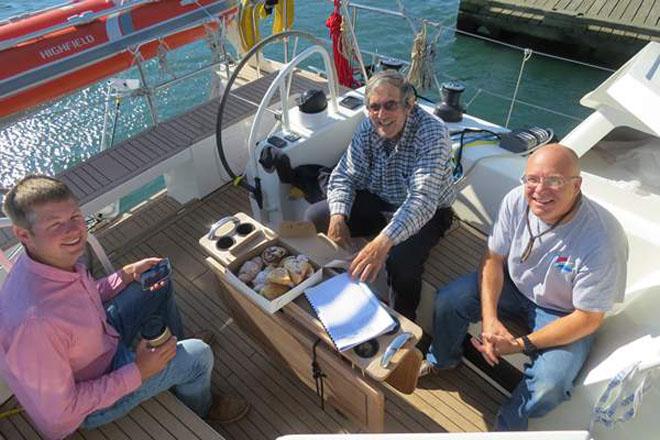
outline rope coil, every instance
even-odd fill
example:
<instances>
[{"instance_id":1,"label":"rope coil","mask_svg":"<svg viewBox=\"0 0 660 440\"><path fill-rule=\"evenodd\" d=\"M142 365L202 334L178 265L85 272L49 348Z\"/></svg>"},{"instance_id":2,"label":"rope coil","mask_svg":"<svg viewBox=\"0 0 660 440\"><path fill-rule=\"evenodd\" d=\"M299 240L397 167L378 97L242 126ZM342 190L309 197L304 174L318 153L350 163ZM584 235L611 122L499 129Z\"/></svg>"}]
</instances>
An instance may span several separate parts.
<instances>
[{"instance_id":1,"label":"rope coil","mask_svg":"<svg viewBox=\"0 0 660 440\"><path fill-rule=\"evenodd\" d=\"M434 65L436 54L436 48L434 40L429 42L426 23L422 22L421 30L415 36L411 53L411 63L408 75L408 80L418 89L424 90L430 88L434 83Z\"/></svg>"}]
</instances>

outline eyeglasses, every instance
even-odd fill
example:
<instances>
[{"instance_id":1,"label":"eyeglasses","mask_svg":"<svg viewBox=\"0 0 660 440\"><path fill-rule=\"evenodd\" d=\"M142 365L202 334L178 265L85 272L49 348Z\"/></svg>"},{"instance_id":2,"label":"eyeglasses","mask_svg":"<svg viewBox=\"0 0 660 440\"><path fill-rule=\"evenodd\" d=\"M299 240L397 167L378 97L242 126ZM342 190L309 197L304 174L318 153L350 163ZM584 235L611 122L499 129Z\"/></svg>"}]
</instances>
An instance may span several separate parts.
<instances>
[{"instance_id":1,"label":"eyeglasses","mask_svg":"<svg viewBox=\"0 0 660 440\"><path fill-rule=\"evenodd\" d=\"M531 175L523 175L520 179L521 183L529 187L535 187L543 184L547 187L553 189L560 189L565 185L571 180L579 178L579 176L571 176L567 177L559 176L550 176L546 177Z\"/></svg>"},{"instance_id":2,"label":"eyeglasses","mask_svg":"<svg viewBox=\"0 0 660 440\"><path fill-rule=\"evenodd\" d=\"M393 111L398 109L402 104L398 101L394 100L390 100L383 103L370 103L368 106L369 111L374 112L374 113L380 111L382 107L385 111Z\"/></svg>"}]
</instances>

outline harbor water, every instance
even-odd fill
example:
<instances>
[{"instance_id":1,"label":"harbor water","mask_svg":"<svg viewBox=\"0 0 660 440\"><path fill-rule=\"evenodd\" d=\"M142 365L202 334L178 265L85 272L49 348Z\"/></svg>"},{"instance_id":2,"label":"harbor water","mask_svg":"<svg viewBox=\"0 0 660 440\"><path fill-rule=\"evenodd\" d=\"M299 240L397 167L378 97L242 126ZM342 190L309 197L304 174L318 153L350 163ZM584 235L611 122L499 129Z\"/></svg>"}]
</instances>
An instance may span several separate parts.
<instances>
[{"instance_id":1,"label":"harbor water","mask_svg":"<svg viewBox=\"0 0 660 440\"><path fill-rule=\"evenodd\" d=\"M402 0L406 13L413 19L412 23L399 17L380 15L374 12L362 10L358 12L356 30L361 49L379 55L409 60L414 35L410 26L418 26L422 18L443 25L428 28L429 35L437 37L435 71L439 81L458 79L466 85L462 103L469 104L467 112L504 126L519 75L524 54L523 50L499 45L453 32L459 7L458 0ZM101 82L22 117L9 125L0 121L0 186L7 188L26 173L37 172L54 174L100 151L105 104L105 82ZM509 124L510 128L536 126L551 128L561 137L588 115L589 110L579 106L579 99L605 79L609 72L533 54L522 71L517 98ZM156 98L158 118L165 119L190 109L207 99L211 77L209 73L204 73L158 92ZM209 63L210 51L205 41L199 41L168 54L166 64L153 59L147 63L148 81L154 85L184 74ZM324 22L332 11L332 2L327 0L297 0L294 27L325 39L330 38ZM116 143L149 127L152 122L144 98L132 98L121 102L114 139ZM26 12L60 4L63 0L25 0L20 2L1 0L0 5L0 20ZM352 3L399 11L399 3L393 0L359 0ZM160 180L121 202L124 209L162 186ZM420 91L422 95L434 100L439 97L436 89ZM134 68L119 75L125 78L139 78ZM263 21L263 32L267 35L270 18ZM373 55L365 55L365 62L370 63L376 59Z\"/></svg>"}]
</instances>

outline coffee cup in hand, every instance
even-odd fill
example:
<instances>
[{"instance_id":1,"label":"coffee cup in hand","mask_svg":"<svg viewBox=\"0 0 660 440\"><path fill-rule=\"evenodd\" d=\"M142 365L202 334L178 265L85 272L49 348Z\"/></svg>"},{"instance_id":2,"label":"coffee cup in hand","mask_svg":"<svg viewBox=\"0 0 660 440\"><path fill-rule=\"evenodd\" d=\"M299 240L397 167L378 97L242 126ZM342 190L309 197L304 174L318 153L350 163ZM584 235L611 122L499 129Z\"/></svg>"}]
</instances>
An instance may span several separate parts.
<instances>
[{"instance_id":1,"label":"coffee cup in hand","mask_svg":"<svg viewBox=\"0 0 660 440\"><path fill-rule=\"evenodd\" d=\"M142 338L146 340L149 347L154 349L162 345L169 340L173 336L170 330L165 324L160 316L154 315L146 321L142 328L141 334Z\"/></svg>"}]
</instances>

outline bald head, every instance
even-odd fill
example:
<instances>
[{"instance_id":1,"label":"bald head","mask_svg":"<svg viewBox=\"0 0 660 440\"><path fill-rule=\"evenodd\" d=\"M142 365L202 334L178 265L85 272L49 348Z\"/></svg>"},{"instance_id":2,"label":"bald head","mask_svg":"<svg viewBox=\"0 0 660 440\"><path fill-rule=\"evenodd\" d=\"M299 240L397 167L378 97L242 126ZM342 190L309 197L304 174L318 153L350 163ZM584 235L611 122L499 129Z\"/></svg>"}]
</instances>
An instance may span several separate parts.
<instances>
[{"instance_id":1,"label":"bald head","mask_svg":"<svg viewBox=\"0 0 660 440\"><path fill-rule=\"evenodd\" d=\"M576 153L571 149L558 143L552 143L544 146L535 151L528 159L528 166L542 164L546 167L550 167L558 171L562 176L579 176L580 172L579 159Z\"/></svg>"},{"instance_id":2,"label":"bald head","mask_svg":"<svg viewBox=\"0 0 660 440\"><path fill-rule=\"evenodd\" d=\"M565 214L569 213L575 205L581 189L581 178L578 158L574 151L565 146L558 144L550 144L540 148L529 157L525 171L525 195L531 210L539 218L550 225L563 218Z\"/></svg>"}]
</instances>

